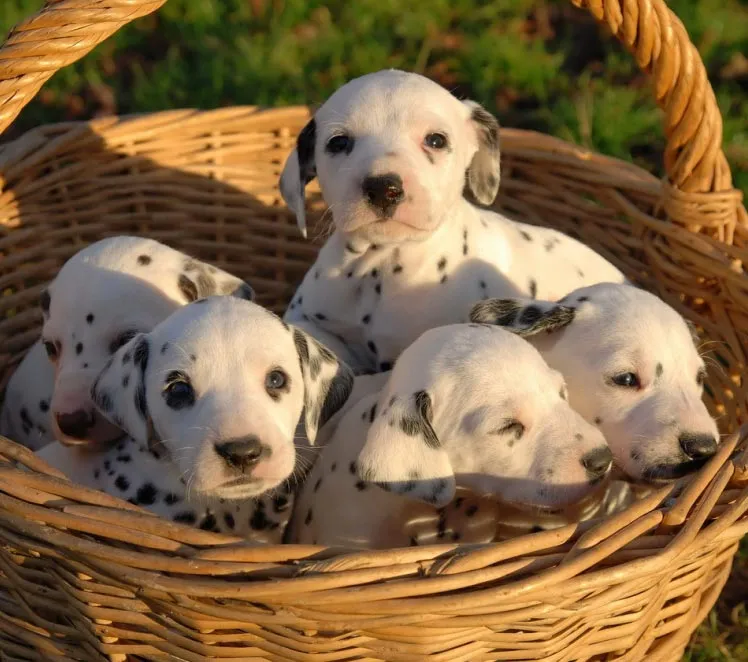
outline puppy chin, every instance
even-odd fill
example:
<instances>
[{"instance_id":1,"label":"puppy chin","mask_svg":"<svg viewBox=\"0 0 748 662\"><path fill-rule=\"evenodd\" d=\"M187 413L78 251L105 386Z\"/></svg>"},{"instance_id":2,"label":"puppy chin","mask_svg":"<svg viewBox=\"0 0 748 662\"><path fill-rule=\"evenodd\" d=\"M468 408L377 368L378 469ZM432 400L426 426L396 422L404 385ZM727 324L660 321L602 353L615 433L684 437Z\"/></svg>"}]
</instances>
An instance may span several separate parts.
<instances>
[{"instance_id":1,"label":"puppy chin","mask_svg":"<svg viewBox=\"0 0 748 662\"><path fill-rule=\"evenodd\" d=\"M404 202L391 215L378 213L368 204L362 201L342 214L344 220L337 225L343 234L363 240L369 243L400 243L406 241L420 241L429 236L439 224L433 221L429 212L424 212L408 202Z\"/></svg>"}]
</instances>

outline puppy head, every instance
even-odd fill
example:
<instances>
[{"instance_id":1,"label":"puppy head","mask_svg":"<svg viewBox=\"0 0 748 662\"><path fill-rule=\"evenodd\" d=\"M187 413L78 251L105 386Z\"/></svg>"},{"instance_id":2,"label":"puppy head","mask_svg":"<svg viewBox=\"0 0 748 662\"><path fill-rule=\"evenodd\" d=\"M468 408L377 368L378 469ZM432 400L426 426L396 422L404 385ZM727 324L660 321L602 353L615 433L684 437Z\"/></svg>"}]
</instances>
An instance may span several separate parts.
<instances>
[{"instance_id":1,"label":"puppy head","mask_svg":"<svg viewBox=\"0 0 748 662\"><path fill-rule=\"evenodd\" d=\"M487 300L475 305L471 314L472 321L497 324L525 337L536 346L549 364L566 376L572 406L602 431L620 468L634 480L654 482L677 478L698 468L716 452L719 438L715 421L711 418L702 399L705 368L686 322L676 311L654 295L629 285L604 283L576 290L557 303L521 299Z\"/></svg>"},{"instance_id":2,"label":"puppy head","mask_svg":"<svg viewBox=\"0 0 748 662\"><path fill-rule=\"evenodd\" d=\"M44 318L42 337L47 354L55 368L55 385L51 405L52 420L57 438L68 444L83 443L107 444L123 433L97 413L90 399L91 384L111 355L138 333L148 332L177 308L198 298L217 293L233 294L245 298L253 298L252 289L242 281L153 240L122 236L96 242L79 252L67 261L40 299Z\"/></svg>"},{"instance_id":3,"label":"puppy head","mask_svg":"<svg viewBox=\"0 0 748 662\"><path fill-rule=\"evenodd\" d=\"M306 417L307 432L312 442L317 428L345 402L353 382L351 371L305 333L287 326L279 318L256 304L231 297L209 297L177 310L149 333L139 334L114 353L92 388L92 396L100 412L142 444L148 444L152 452L172 462L190 490L214 497L236 499L252 497L273 488L289 477L295 467L295 432L303 409Z\"/></svg>"},{"instance_id":4,"label":"puppy head","mask_svg":"<svg viewBox=\"0 0 748 662\"><path fill-rule=\"evenodd\" d=\"M373 412L365 446L359 456L357 466L362 479L379 484L383 488L442 507L452 499L457 485L512 504L545 508L559 508L584 498L608 473L613 461L602 434L571 409L566 399L566 387L560 373L550 369L531 345L511 334L483 325L454 325L428 330L400 356Z\"/></svg>"},{"instance_id":5,"label":"puppy head","mask_svg":"<svg viewBox=\"0 0 748 662\"><path fill-rule=\"evenodd\" d=\"M299 135L296 148L289 156L280 180L281 195L296 215L300 229L305 233L304 188L314 177L318 177L324 199L329 206L338 230L370 241L391 242L425 237L449 217L451 207L461 198L466 183L478 201L484 204L492 203L499 188L499 127L496 119L474 101L461 102L439 85L420 75L394 70L384 70L355 79L336 91L319 110Z\"/></svg>"}]
</instances>

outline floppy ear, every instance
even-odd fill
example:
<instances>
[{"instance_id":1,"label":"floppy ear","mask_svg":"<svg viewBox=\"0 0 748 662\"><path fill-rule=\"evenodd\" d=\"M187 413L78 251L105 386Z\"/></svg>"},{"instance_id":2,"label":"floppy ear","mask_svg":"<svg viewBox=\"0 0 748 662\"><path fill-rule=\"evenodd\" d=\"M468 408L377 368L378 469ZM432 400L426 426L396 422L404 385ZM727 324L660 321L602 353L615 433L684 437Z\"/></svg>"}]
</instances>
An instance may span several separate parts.
<instances>
[{"instance_id":1,"label":"floppy ear","mask_svg":"<svg viewBox=\"0 0 748 662\"><path fill-rule=\"evenodd\" d=\"M151 434L151 425L146 396L145 377L148 365L150 350L147 334L140 333L119 349L109 360L93 384L91 390L91 399L102 415L137 441L147 443Z\"/></svg>"},{"instance_id":2,"label":"floppy ear","mask_svg":"<svg viewBox=\"0 0 748 662\"><path fill-rule=\"evenodd\" d=\"M432 426L433 412L431 397L427 391L423 390L406 397L398 397L377 416L373 409L374 419L369 429L366 442L358 458L357 469L359 477L364 481L373 483L385 490L423 501L440 508L452 500L457 486L449 458Z\"/></svg>"},{"instance_id":3,"label":"floppy ear","mask_svg":"<svg viewBox=\"0 0 748 662\"><path fill-rule=\"evenodd\" d=\"M214 295L227 295L252 301L256 298L253 288L241 279L194 258L188 257L179 268L177 279L178 288L188 303Z\"/></svg>"},{"instance_id":4,"label":"floppy ear","mask_svg":"<svg viewBox=\"0 0 748 662\"><path fill-rule=\"evenodd\" d=\"M478 148L467 171L467 185L477 200L484 205L492 204L498 192L500 180L500 157L499 124L496 118L475 101L467 100L463 102L471 111L470 121L476 133L478 141Z\"/></svg>"},{"instance_id":5,"label":"floppy ear","mask_svg":"<svg viewBox=\"0 0 748 662\"><path fill-rule=\"evenodd\" d=\"M316 175L315 151L316 139L316 123L313 117L301 131L297 139L297 146L290 154L281 173L279 188L281 195L288 206L296 214L297 224L303 237L307 236L306 227L305 204L305 187Z\"/></svg>"},{"instance_id":6,"label":"floppy ear","mask_svg":"<svg viewBox=\"0 0 748 662\"><path fill-rule=\"evenodd\" d=\"M313 446L319 429L343 406L350 395L353 387L353 371L330 351L311 336L298 328L292 327L294 343L299 357L304 384L304 421L307 438Z\"/></svg>"},{"instance_id":7,"label":"floppy ear","mask_svg":"<svg viewBox=\"0 0 748 662\"><path fill-rule=\"evenodd\" d=\"M513 299L487 299L474 305L470 313L470 322L489 324L500 326L522 337L528 337L543 332L550 333L565 328L575 319L576 308L552 302L547 302L530 299L515 298Z\"/></svg>"}]
</instances>

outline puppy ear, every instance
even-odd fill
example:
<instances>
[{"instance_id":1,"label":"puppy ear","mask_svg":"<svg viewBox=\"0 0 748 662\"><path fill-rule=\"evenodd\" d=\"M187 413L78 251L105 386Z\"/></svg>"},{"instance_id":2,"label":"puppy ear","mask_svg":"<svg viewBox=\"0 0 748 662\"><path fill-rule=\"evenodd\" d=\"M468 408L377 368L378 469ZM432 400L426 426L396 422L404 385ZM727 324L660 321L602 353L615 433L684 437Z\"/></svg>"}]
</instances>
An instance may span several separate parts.
<instances>
[{"instance_id":1,"label":"puppy ear","mask_svg":"<svg viewBox=\"0 0 748 662\"><path fill-rule=\"evenodd\" d=\"M306 238L305 188L308 183L316 177L315 149L316 141L316 123L313 117L301 131L297 139L297 146L290 154L281 173L279 188L281 195L288 206L295 214L302 236Z\"/></svg>"},{"instance_id":2,"label":"puppy ear","mask_svg":"<svg viewBox=\"0 0 748 662\"><path fill-rule=\"evenodd\" d=\"M367 440L359 456L357 464L359 477L364 481L373 483L385 490L423 501L440 508L452 500L457 486L449 458L432 426L433 412L431 397L427 391L421 390L407 397L397 397L390 399L390 404L377 416L376 407L368 414L373 420L367 435Z\"/></svg>"},{"instance_id":3,"label":"puppy ear","mask_svg":"<svg viewBox=\"0 0 748 662\"><path fill-rule=\"evenodd\" d=\"M96 407L106 419L126 432L134 439L142 443L149 442L150 418L147 405L145 379L149 359L150 347L147 335L140 333L120 348L109 360L94 382L91 389L91 397Z\"/></svg>"},{"instance_id":4,"label":"puppy ear","mask_svg":"<svg viewBox=\"0 0 748 662\"><path fill-rule=\"evenodd\" d=\"M224 271L217 269L211 265L188 256L183 262L177 266L177 286L187 304L213 295L227 295L252 301L256 298L253 288L242 280Z\"/></svg>"},{"instance_id":5,"label":"puppy ear","mask_svg":"<svg viewBox=\"0 0 748 662\"><path fill-rule=\"evenodd\" d=\"M567 327L575 318L576 308L552 302L546 302L529 299L516 298L514 299L487 299L474 305L470 313L470 322L490 324L503 327L512 332L523 337L528 337L542 332L551 333Z\"/></svg>"},{"instance_id":6,"label":"puppy ear","mask_svg":"<svg viewBox=\"0 0 748 662\"><path fill-rule=\"evenodd\" d=\"M500 180L500 159L499 124L496 118L475 101L467 100L463 102L471 111L470 121L476 133L478 141L478 148L467 171L467 185L477 200L484 205L492 204L498 192Z\"/></svg>"},{"instance_id":7,"label":"puppy ear","mask_svg":"<svg viewBox=\"0 0 748 662\"><path fill-rule=\"evenodd\" d=\"M304 384L304 419L306 434L310 444L314 444L318 431L346 402L353 388L353 371L330 351L311 336L300 329L292 327L294 343L299 357Z\"/></svg>"},{"instance_id":8,"label":"puppy ear","mask_svg":"<svg viewBox=\"0 0 748 662\"><path fill-rule=\"evenodd\" d=\"M254 290L249 284L244 281L238 279L235 281L228 281L221 286L222 294L250 301L255 301L256 297L256 294Z\"/></svg>"}]
</instances>

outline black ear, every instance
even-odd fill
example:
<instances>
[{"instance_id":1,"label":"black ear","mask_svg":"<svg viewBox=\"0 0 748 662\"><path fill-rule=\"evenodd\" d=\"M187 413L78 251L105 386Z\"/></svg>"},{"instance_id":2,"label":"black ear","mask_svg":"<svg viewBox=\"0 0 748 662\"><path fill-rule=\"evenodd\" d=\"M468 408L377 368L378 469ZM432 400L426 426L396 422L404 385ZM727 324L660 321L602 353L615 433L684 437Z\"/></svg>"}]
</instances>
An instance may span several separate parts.
<instances>
[{"instance_id":1,"label":"black ear","mask_svg":"<svg viewBox=\"0 0 748 662\"><path fill-rule=\"evenodd\" d=\"M291 327L294 341L299 358L305 388L304 407L304 419L307 438L311 444L314 444L318 431L346 402L353 388L353 371L324 346L299 328Z\"/></svg>"},{"instance_id":2,"label":"black ear","mask_svg":"<svg viewBox=\"0 0 748 662\"><path fill-rule=\"evenodd\" d=\"M478 148L467 171L467 185L477 200L484 205L492 204L498 192L500 181L500 157L499 124L497 119L476 102L468 100L464 102L471 110L471 123L476 133L478 141Z\"/></svg>"},{"instance_id":3,"label":"black ear","mask_svg":"<svg viewBox=\"0 0 748 662\"><path fill-rule=\"evenodd\" d=\"M280 189L281 195L288 206L294 213L297 219L297 224L304 237L306 237L305 192L306 185L316 177L315 149L316 145L316 123L313 117L301 131L297 139L296 148L292 151L287 160L280 178Z\"/></svg>"},{"instance_id":4,"label":"black ear","mask_svg":"<svg viewBox=\"0 0 748 662\"><path fill-rule=\"evenodd\" d=\"M520 336L527 337L543 332L550 333L565 328L574 320L576 312L575 308L551 302L545 302L528 299L490 299L482 301L474 305L470 313L470 322L489 324L500 326Z\"/></svg>"}]
</instances>

